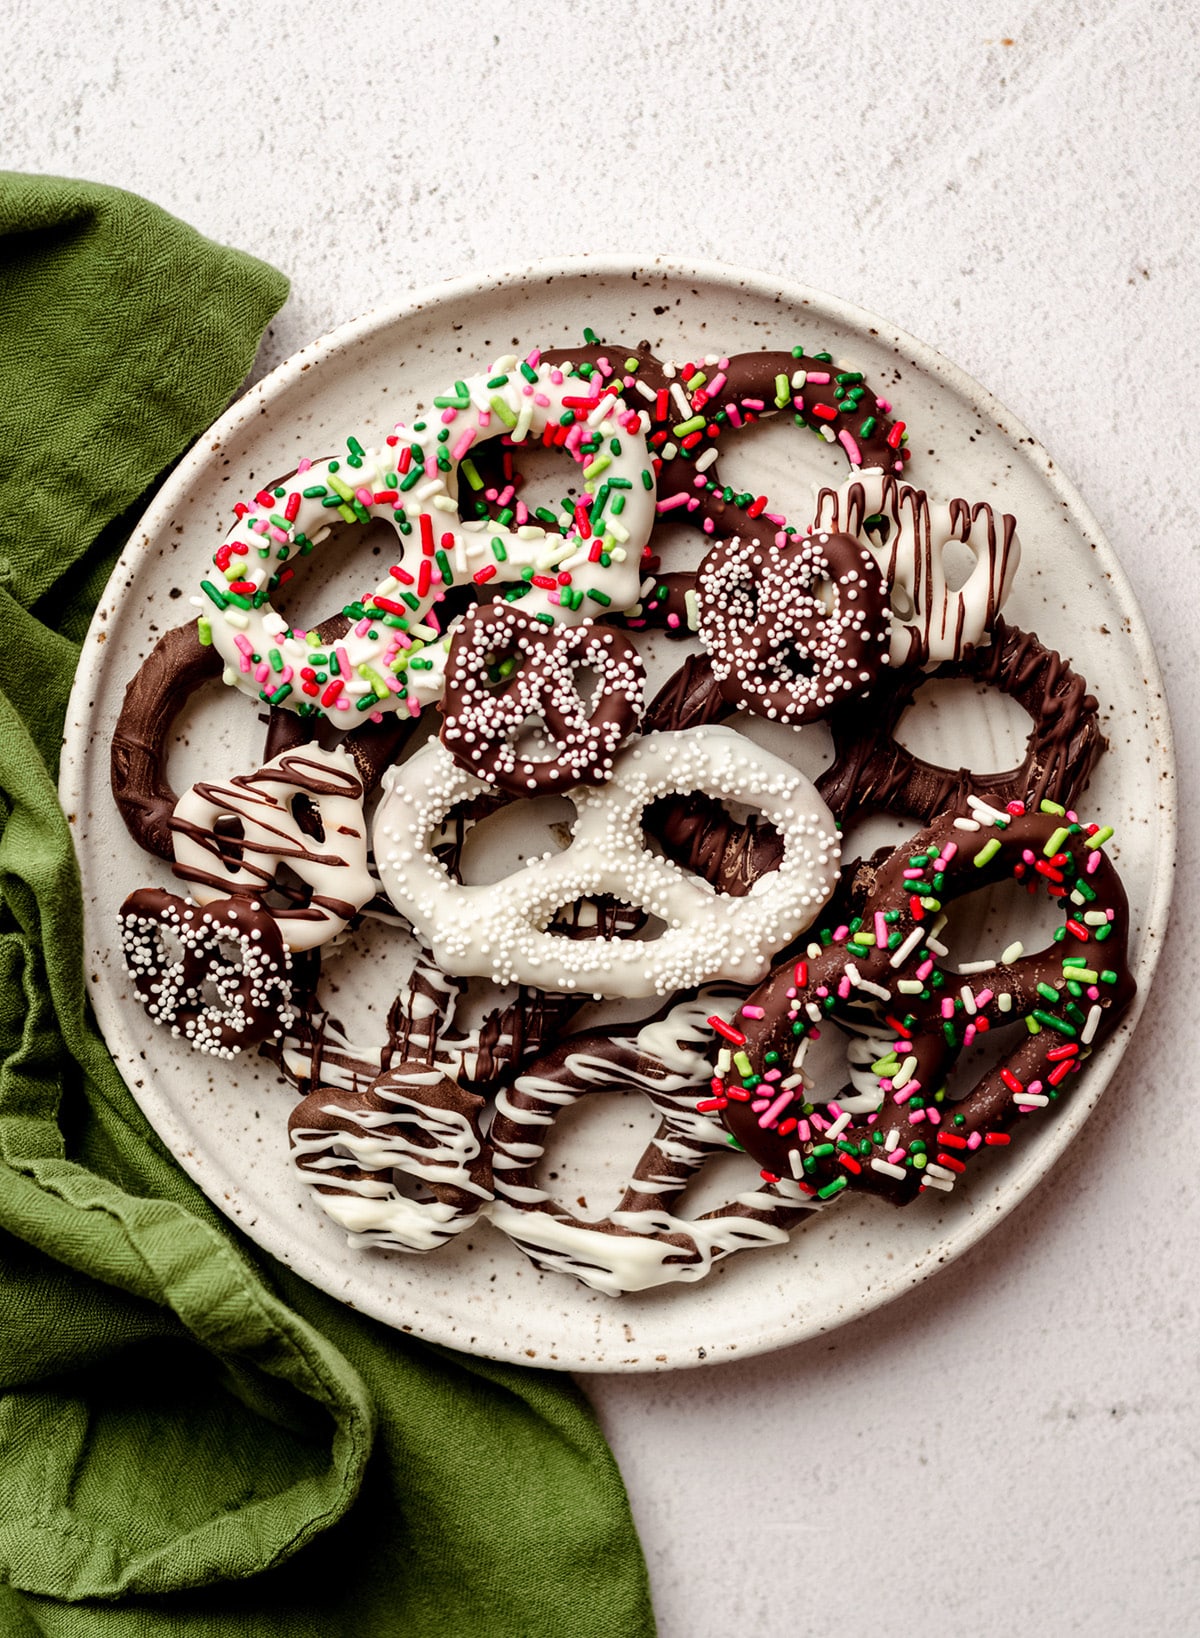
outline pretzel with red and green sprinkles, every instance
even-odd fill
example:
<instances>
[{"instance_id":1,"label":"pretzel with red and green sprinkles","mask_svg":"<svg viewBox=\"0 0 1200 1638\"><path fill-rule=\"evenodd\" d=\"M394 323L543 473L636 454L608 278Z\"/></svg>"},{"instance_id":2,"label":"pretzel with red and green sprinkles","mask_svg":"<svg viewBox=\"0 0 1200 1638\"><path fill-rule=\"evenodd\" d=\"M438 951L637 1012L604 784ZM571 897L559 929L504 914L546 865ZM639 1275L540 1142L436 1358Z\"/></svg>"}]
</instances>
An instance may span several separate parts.
<instances>
[{"instance_id":1,"label":"pretzel with red and green sprinkles","mask_svg":"<svg viewBox=\"0 0 1200 1638\"><path fill-rule=\"evenodd\" d=\"M199 583L200 639L217 647L225 663L224 680L261 702L307 715L320 713L341 730L394 711L414 716L441 696L448 638L437 609L451 586L509 585L503 596L532 614L571 625L636 603L642 556L654 519L654 476L640 414L593 371L583 374L542 359L536 350L525 359L502 357L489 373L458 381L410 424L400 423L378 448L348 438L345 456L301 464L293 478L265 489L237 507L237 520ZM501 435L517 444L536 439L564 450L580 469L589 505L586 525L464 517L457 498L459 473L472 485L471 450ZM336 521L364 524L385 519L397 531L397 558L383 583L344 610L351 626L337 642L292 625L270 605L272 596L323 541Z\"/></svg>"},{"instance_id":2,"label":"pretzel with red and green sprinkles","mask_svg":"<svg viewBox=\"0 0 1200 1638\"><path fill-rule=\"evenodd\" d=\"M709 355L677 365L659 358L645 340L634 347L601 343L591 330L585 330L585 346L543 353L546 360L572 360L578 369L593 371L643 413L657 481L656 515L660 520L690 524L712 538L751 536L784 528L787 520L768 509L767 497L723 484L714 467L722 439L767 417L790 413L796 425L810 429L843 453L853 470L874 467L899 475L909 457L904 423L891 419L891 404L874 393L859 371L840 367L825 350L808 355L800 345L788 350ZM678 636L691 635L697 627L693 572L658 573L658 561L648 546L642 564L644 596L623 622L633 628L656 627ZM500 513L522 517L521 480L510 451L503 451L500 472L490 462L484 466L480 497ZM586 517L587 505L567 496L560 504L563 517ZM554 527L561 516L547 507L525 514Z\"/></svg>"},{"instance_id":3,"label":"pretzel with red and green sprinkles","mask_svg":"<svg viewBox=\"0 0 1200 1638\"><path fill-rule=\"evenodd\" d=\"M702 1112L719 1112L733 1139L772 1176L789 1177L822 1201L850 1188L866 1189L901 1205L927 1189L949 1192L978 1150L1009 1145L1019 1118L1056 1102L1132 998L1136 988L1128 963L1128 912L1124 889L1104 846L1113 834L1046 800L1035 810L1015 801L1002 810L969 796L964 811L949 812L878 864L862 867L858 913L782 963L729 1020L714 1015L716 1073ZM940 937L950 902L1010 877L1060 902L1064 917L1050 944L1030 956L1014 941L996 958L953 969ZM826 1101L817 1095L804 1070L805 1053L828 1019L870 1039L878 1052L845 1093ZM1013 1049L965 1090L954 1083L961 1053L994 1029L1021 1030Z\"/></svg>"}]
</instances>

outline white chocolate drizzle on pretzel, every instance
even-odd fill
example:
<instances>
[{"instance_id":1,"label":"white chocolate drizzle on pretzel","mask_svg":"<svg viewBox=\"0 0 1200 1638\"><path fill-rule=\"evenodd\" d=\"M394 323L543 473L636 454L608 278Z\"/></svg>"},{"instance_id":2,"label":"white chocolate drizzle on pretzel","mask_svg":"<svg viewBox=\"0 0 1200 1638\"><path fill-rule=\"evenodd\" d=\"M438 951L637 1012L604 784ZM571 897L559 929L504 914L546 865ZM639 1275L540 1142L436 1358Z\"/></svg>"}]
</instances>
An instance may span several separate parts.
<instances>
[{"instance_id":1,"label":"white chocolate drizzle on pretzel","mask_svg":"<svg viewBox=\"0 0 1200 1638\"><path fill-rule=\"evenodd\" d=\"M855 536L871 548L885 575L891 595L893 621L890 660L894 666L923 666L961 658L965 650L986 641L1010 591L1021 553L1013 517L995 513L989 503L955 499L946 503L935 501L919 489L875 468L861 471L841 485L817 490L814 530L831 530ZM944 553L953 541L968 547L976 561L967 579L956 591L949 588Z\"/></svg>"},{"instance_id":2,"label":"white chocolate drizzle on pretzel","mask_svg":"<svg viewBox=\"0 0 1200 1638\"><path fill-rule=\"evenodd\" d=\"M376 887L368 866L362 779L347 752L306 746L283 752L253 774L237 776L225 784L196 783L180 797L171 820L177 876L188 882L200 905L233 895L252 895L273 913L289 950L313 949L343 931L351 917L375 895ZM265 898L284 864L311 890L277 907L267 904ZM304 818L296 810L302 801Z\"/></svg>"},{"instance_id":3,"label":"white chocolate drizzle on pretzel","mask_svg":"<svg viewBox=\"0 0 1200 1638\"><path fill-rule=\"evenodd\" d=\"M705 1016L718 1001L711 996L679 1005L631 1035L583 1036L552 1050L499 1096L491 1135L495 1197L487 1215L541 1270L571 1275L589 1287L612 1296L705 1278L715 1262L737 1251L784 1243L792 1226L814 1208L790 1179L739 1194L725 1205L694 1219L675 1215L670 1206L711 1156L728 1148L723 1130L695 1109L695 1095L712 1073L700 1048L706 1033ZM560 1114L586 1094L631 1090L644 1093L661 1115L659 1128L635 1165L621 1202L603 1220L582 1220L553 1199L535 1180L550 1129Z\"/></svg>"},{"instance_id":4,"label":"white chocolate drizzle on pretzel","mask_svg":"<svg viewBox=\"0 0 1200 1638\"><path fill-rule=\"evenodd\" d=\"M489 788L456 764L442 745L432 742L385 777L373 835L375 860L385 891L429 946L438 965L452 973L610 997L665 995L719 978L747 983L765 970L776 952L814 919L836 885L840 851L834 823L810 782L793 767L730 729L711 727L637 738L618 751L610 780L599 789L579 788L564 793L577 809L571 842L561 853L532 857L515 873L491 885L466 885L454 880L433 854L430 841L452 808ZM641 822L645 808L660 797L695 792L721 800L755 805L784 838L781 864L738 899L721 895L705 881L649 849ZM666 924L657 940L573 939L547 930L557 911L581 898L610 895Z\"/></svg>"},{"instance_id":5,"label":"white chocolate drizzle on pretzel","mask_svg":"<svg viewBox=\"0 0 1200 1638\"><path fill-rule=\"evenodd\" d=\"M256 699L308 715L318 710L339 728L354 728L366 714L419 710L441 696L446 640L435 608L451 585L509 583L523 610L569 624L625 609L638 601L640 558L655 518L654 477L644 432L648 419L596 373L573 375L571 364L541 364L536 350L522 363L514 356L499 359L491 372L459 381L410 424L400 422L380 447L366 448L350 437L345 456L303 463L295 476L259 492L217 550L200 584L201 630L225 659L224 680ZM296 629L271 606L270 595L321 542L337 519L350 523L386 520L398 531L393 571L351 611L353 624L342 640L324 643L316 632ZM458 501L459 473L475 445L497 437L560 448L582 469L583 496L564 531L549 530L518 503L509 522L462 517Z\"/></svg>"},{"instance_id":6,"label":"white chocolate drizzle on pretzel","mask_svg":"<svg viewBox=\"0 0 1200 1638\"><path fill-rule=\"evenodd\" d=\"M463 1090L438 1070L407 1062L378 1077L368 1089L352 1094L321 1088L297 1105L288 1122L294 1166L327 1216L347 1231L349 1245L427 1253L472 1226L491 1197L490 1166L477 1120L484 1100ZM398 1175L418 1187L420 1195L407 1194L397 1181Z\"/></svg>"}]
</instances>

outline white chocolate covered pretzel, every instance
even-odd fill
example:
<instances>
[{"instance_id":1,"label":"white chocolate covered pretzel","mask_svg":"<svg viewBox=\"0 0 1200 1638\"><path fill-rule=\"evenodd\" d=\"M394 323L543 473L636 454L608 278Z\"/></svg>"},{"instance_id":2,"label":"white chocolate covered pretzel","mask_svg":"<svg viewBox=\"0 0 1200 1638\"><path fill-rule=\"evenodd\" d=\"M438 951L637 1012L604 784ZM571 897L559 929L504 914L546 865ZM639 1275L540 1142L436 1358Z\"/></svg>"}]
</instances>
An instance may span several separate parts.
<instances>
[{"instance_id":1,"label":"white chocolate covered pretzel","mask_svg":"<svg viewBox=\"0 0 1200 1638\"><path fill-rule=\"evenodd\" d=\"M641 555L655 518L654 477L643 428L648 419L593 373L573 374L570 365L539 364L536 351L521 363L513 356L500 359L490 373L459 381L423 415L397 426L379 448L349 438L345 456L303 463L295 476L258 493L217 550L200 584L201 633L225 659L225 681L257 699L306 714L320 711L339 728L354 728L367 712L418 711L441 696L446 640L435 608L451 585L509 583L523 610L569 624L628 608L638 600ZM397 529L396 556L389 576L348 610L353 624L342 639L324 643L315 631L296 630L271 604L271 595L322 542L337 519L352 523L384 519ZM457 497L459 472L474 446L499 436L519 445L535 441L564 450L581 469L584 496L564 531L548 529L518 506L508 522L462 517Z\"/></svg>"},{"instance_id":2,"label":"white chocolate covered pretzel","mask_svg":"<svg viewBox=\"0 0 1200 1638\"><path fill-rule=\"evenodd\" d=\"M285 751L253 774L238 776L224 784L196 783L180 797L170 823L175 853L175 874L190 884L194 897L202 905L233 895L253 894L274 917L290 951L312 949L344 930L350 918L374 896L376 888L368 867L362 779L347 752L307 746ZM309 888L309 893L277 906L264 902L285 863Z\"/></svg>"},{"instance_id":3,"label":"white chocolate covered pretzel","mask_svg":"<svg viewBox=\"0 0 1200 1638\"><path fill-rule=\"evenodd\" d=\"M886 578L891 595L892 629L890 660L894 666L924 666L961 658L965 650L985 641L1011 589L1021 552L1013 516L995 513L987 502L935 501L919 489L875 468L859 472L841 485L818 490L813 530L837 531L857 537L872 550ZM976 561L967 579L957 590L949 589L945 563L946 548L956 540L970 549Z\"/></svg>"},{"instance_id":4,"label":"white chocolate covered pretzel","mask_svg":"<svg viewBox=\"0 0 1200 1638\"><path fill-rule=\"evenodd\" d=\"M559 853L530 858L519 871L491 885L467 885L454 880L432 852L431 839L453 807L489 788L455 763L443 746L432 742L385 776L373 837L376 864L386 892L448 972L608 997L659 996L720 978L748 983L764 971L777 951L813 920L836 884L840 851L834 823L810 782L796 769L730 729L711 727L634 739L617 753L606 785L564 792L578 812L569 846ZM642 827L642 812L659 797L698 792L726 802L753 804L784 839L781 865L737 898L721 895L706 881L649 849ZM609 895L667 924L658 940L573 939L547 930L557 911L581 898Z\"/></svg>"}]
</instances>

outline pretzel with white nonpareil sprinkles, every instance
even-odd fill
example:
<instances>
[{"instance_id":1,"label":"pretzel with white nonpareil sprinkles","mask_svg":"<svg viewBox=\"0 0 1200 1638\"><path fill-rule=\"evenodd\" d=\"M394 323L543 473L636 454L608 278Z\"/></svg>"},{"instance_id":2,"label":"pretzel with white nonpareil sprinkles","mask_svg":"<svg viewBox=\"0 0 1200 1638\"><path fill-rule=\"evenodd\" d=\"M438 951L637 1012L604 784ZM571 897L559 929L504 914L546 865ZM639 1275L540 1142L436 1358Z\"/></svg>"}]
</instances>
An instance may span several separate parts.
<instances>
[{"instance_id":1,"label":"pretzel with white nonpareil sprinkles","mask_svg":"<svg viewBox=\"0 0 1200 1638\"><path fill-rule=\"evenodd\" d=\"M458 766L439 743L431 743L386 775L372 833L376 866L388 896L447 971L602 997L663 995L721 978L750 983L764 971L774 952L812 922L836 883L840 852L833 821L801 772L728 728L710 729L635 738L618 752L607 784L564 792L577 812L570 845L558 854L530 858L518 871L492 884L466 885L454 880L433 854L432 840L447 813L488 786ZM698 791L721 800L753 804L784 838L780 866L739 898L721 896L708 882L649 850L641 823L644 809L661 797ZM580 898L610 895L666 924L657 940L573 939L550 930L555 913Z\"/></svg>"},{"instance_id":2,"label":"pretzel with white nonpareil sprinkles","mask_svg":"<svg viewBox=\"0 0 1200 1638\"><path fill-rule=\"evenodd\" d=\"M247 1046L281 1034L290 1022L291 990L288 955L274 918L250 898L230 898L201 906L157 888L142 888L127 896L118 915L123 959L142 1004L153 1021L165 1025L194 1049L229 1060ZM168 934L178 943L178 953L172 953L163 941ZM232 945L235 959L226 954Z\"/></svg>"},{"instance_id":3,"label":"pretzel with white nonpareil sprinkles","mask_svg":"<svg viewBox=\"0 0 1200 1638\"><path fill-rule=\"evenodd\" d=\"M509 605L493 604L470 612L457 624L447 661L441 739L456 761L485 781L515 795L557 790L581 783L601 783L609 776L615 751L638 728L643 708L645 671L631 640L617 630L588 625L552 626ZM522 752L521 733L532 718L543 721L552 753L540 758ZM581 671L593 674L594 694L586 705L578 689Z\"/></svg>"},{"instance_id":4,"label":"pretzel with white nonpareil sprinkles","mask_svg":"<svg viewBox=\"0 0 1200 1638\"><path fill-rule=\"evenodd\" d=\"M200 904L235 895L255 897L271 911L290 951L309 950L343 932L352 917L375 896L376 885L368 866L363 781L347 752L306 746L282 753L253 774L237 776L224 784L198 782L180 797L169 825L174 843L176 876L188 883ZM279 879L284 864L306 885L307 891L297 894ZM268 906L267 893L276 888L283 903Z\"/></svg>"},{"instance_id":5,"label":"pretzel with white nonpareil sprinkles","mask_svg":"<svg viewBox=\"0 0 1200 1638\"><path fill-rule=\"evenodd\" d=\"M490 1135L495 1199L488 1213L493 1226L505 1233L541 1270L570 1274L590 1288L614 1296L704 1278L716 1262L738 1251L784 1243L791 1228L817 1206L789 1179L747 1191L694 1219L675 1215L675 1201L712 1155L728 1152L728 1139L718 1124L695 1111L696 1089L709 1081L703 1020L716 997L699 1002L684 1002L632 1033L605 1031L571 1037L554 1047L500 1094ZM583 1096L634 1090L646 1095L661 1117L659 1127L633 1168L620 1202L605 1217L589 1220L555 1200L538 1182L540 1164L554 1121Z\"/></svg>"},{"instance_id":6,"label":"pretzel with white nonpareil sprinkles","mask_svg":"<svg viewBox=\"0 0 1200 1638\"><path fill-rule=\"evenodd\" d=\"M737 1141L770 1173L795 1178L802 1190L824 1200L852 1186L904 1203L923 1190L950 1191L976 1150L1009 1145L1014 1122L1057 1101L1098 1043L1109 1034L1136 991L1128 960L1128 907L1120 879L1104 848L1112 830L1082 823L1074 812L1045 801L1034 811L1015 801L1002 811L972 796L962 812L944 815L877 865L863 866L861 908L845 925L824 929L799 957L783 962L730 1019L713 1015L718 1041L717 1078L701 1112L718 1112ZM1016 940L995 958L954 971L940 937L950 902L1010 877L1057 900L1065 914L1049 945L1029 956ZM822 1112L803 1071L807 1045L828 1018L861 1030L866 1016L880 1047L872 1064L876 1094L864 1119L827 1098ZM956 1084L955 1067L964 1051L996 1029L1020 1030L1012 1050L965 1089Z\"/></svg>"},{"instance_id":7,"label":"pretzel with white nonpareil sprinkles","mask_svg":"<svg viewBox=\"0 0 1200 1638\"><path fill-rule=\"evenodd\" d=\"M217 550L199 589L201 642L211 640L225 660L224 679L253 698L305 714L321 713L341 729L395 710L414 715L441 695L446 646L436 607L453 584L511 583L507 598L569 625L636 602L642 553L654 519L654 481L640 413L599 381L541 361L536 351L520 362L514 355L499 360L490 373L457 381L422 418L399 424L380 448L367 448L352 436L345 457L302 463L294 478L259 492ZM456 495L459 472L472 479L471 449L502 434L517 444L534 439L563 450L581 469L584 488L592 497L586 530L463 518ZM345 611L353 623L342 639L325 644L317 633L294 628L271 607L271 595L294 574L296 560L312 553L337 519L353 524L385 519L397 530L398 555L386 580Z\"/></svg>"},{"instance_id":8,"label":"pretzel with white nonpareil sprinkles","mask_svg":"<svg viewBox=\"0 0 1200 1638\"><path fill-rule=\"evenodd\" d=\"M891 628L886 582L871 549L850 536L822 531L806 537L778 532L771 543L736 537L719 541L702 561L697 576L698 632L723 698L743 709L787 724L822 718L839 699L869 690L888 661Z\"/></svg>"},{"instance_id":9,"label":"pretzel with white nonpareil sprinkles","mask_svg":"<svg viewBox=\"0 0 1200 1638\"><path fill-rule=\"evenodd\" d=\"M478 1122L485 1101L440 1072L420 1063L400 1062L379 1076L369 1088L356 1092L319 1087L292 1110L288 1125L294 1167L323 1211L347 1232L349 1245L420 1253L432 1251L476 1224L491 1197L491 1161Z\"/></svg>"}]
</instances>

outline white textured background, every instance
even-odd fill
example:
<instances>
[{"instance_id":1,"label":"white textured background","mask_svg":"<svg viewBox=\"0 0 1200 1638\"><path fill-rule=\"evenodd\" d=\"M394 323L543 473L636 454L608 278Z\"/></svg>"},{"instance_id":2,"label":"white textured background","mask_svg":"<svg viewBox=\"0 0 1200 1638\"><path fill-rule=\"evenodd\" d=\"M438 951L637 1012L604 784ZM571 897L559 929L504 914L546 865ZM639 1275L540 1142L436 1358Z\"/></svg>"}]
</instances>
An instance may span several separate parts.
<instances>
[{"instance_id":1,"label":"white textured background","mask_svg":"<svg viewBox=\"0 0 1200 1638\"><path fill-rule=\"evenodd\" d=\"M1083 491L1123 560L1153 629L1176 720L1184 827L1172 933L1159 983L1121 1073L1056 1177L960 1263L901 1302L825 1339L746 1364L654 1379L588 1381L624 1469L650 1563L664 1638L743 1634L1190 1634L1200 1629L1196 1126L1197 968L1191 935L1199 916L1195 634L1200 616L1196 491L1200 308L1195 260L1200 236L1200 33L1189 5L1021 0L859 7L788 0L398 4L297 0L268 8L189 0L0 0L0 166L86 176L140 191L209 234L269 258L292 276L294 293L267 343L271 365L340 320L443 276L588 249L724 258L805 281L888 315L979 377L1036 432Z\"/></svg>"}]
</instances>

